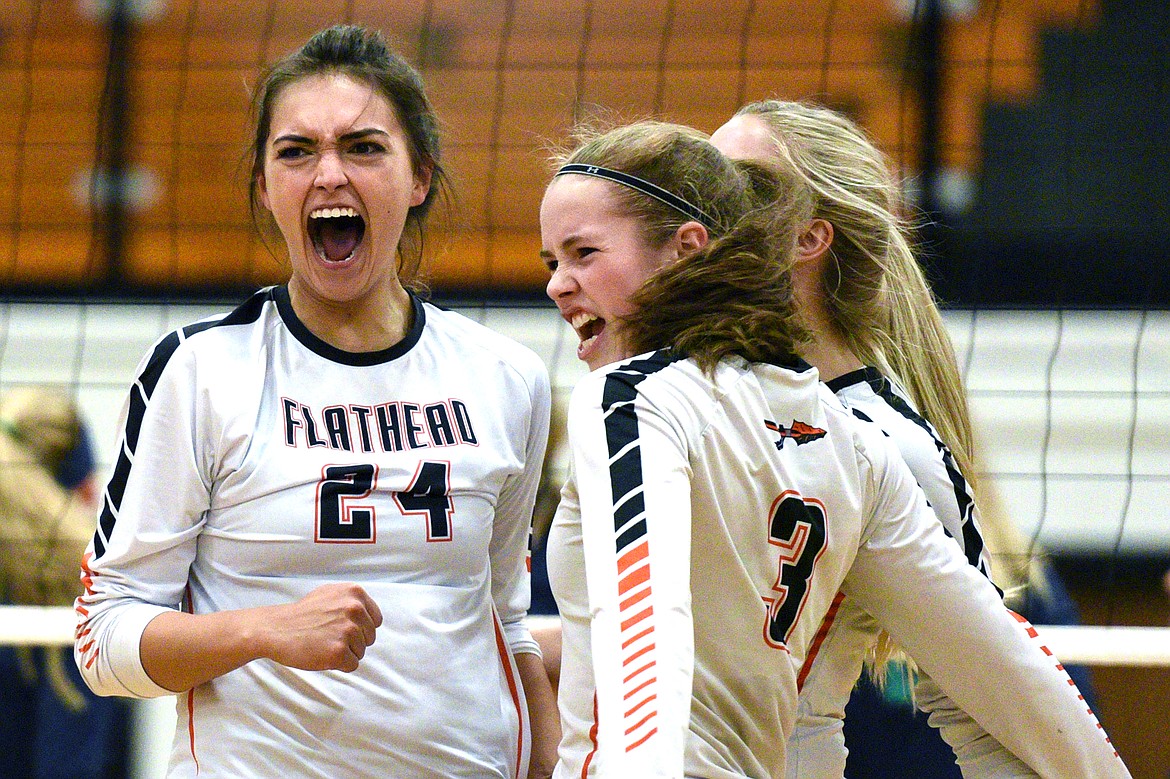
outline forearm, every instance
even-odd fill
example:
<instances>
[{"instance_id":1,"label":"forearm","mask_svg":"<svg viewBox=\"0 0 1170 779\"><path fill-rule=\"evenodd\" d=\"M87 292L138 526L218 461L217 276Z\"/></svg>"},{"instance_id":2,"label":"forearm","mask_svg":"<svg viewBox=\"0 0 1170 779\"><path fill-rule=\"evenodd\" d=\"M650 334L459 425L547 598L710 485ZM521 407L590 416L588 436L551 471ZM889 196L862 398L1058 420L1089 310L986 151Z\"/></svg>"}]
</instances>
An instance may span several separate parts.
<instances>
[{"instance_id":1,"label":"forearm","mask_svg":"<svg viewBox=\"0 0 1170 779\"><path fill-rule=\"evenodd\" d=\"M1033 779L1039 775L1035 772L991 735L968 714L953 703L929 676L920 671L915 688L915 697L918 708L929 715L929 724L939 730L942 737L952 748L964 779Z\"/></svg>"},{"instance_id":2,"label":"forearm","mask_svg":"<svg viewBox=\"0 0 1170 779\"><path fill-rule=\"evenodd\" d=\"M262 624L264 608L257 608L197 615L173 611L160 614L149 623L141 638L140 651L143 668L155 683L174 692L184 691L214 679L263 656L257 624Z\"/></svg>"},{"instance_id":3,"label":"forearm","mask_svg":"<svg viewBox=\"0 0 1170 779\"><path fill-rule=\"evenodd\" d=\"M374 642L376 629L383 622L380 609L360 586L348 582L323 585L294 603L195 615L171 611L158 615L145 627L139 649L144 670L157 685L179 692L215 678L262 657L301 670L356 670L365 650Z\"/></svg>"},{"instance_id":4,"label":"forearm","mask_svg":"<svg viewBox=\"0 0 1170 779\"><path fill-rule=\"evenodd\" d=\"M525 652L514 655L526 698L532 734L532 744L529 775L530 779L546 779L551 776L557 759L557 749L561 735L559 716L555 697L542 659L538 654Z\"/></svg>"}]
</instances>

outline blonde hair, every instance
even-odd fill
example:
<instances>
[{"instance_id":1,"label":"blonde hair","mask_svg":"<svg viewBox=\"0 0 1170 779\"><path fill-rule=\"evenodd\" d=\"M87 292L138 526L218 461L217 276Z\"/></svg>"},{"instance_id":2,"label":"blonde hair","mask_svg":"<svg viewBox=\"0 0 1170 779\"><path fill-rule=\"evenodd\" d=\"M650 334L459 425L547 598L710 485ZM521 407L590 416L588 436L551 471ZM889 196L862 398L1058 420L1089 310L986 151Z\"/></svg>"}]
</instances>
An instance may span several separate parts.
<instances>
[{"instance_id":1,"label":"blonde hair","mask_svg":"<svg viewBox=\"0 0 1170 779\"><path fill-rule=\"evenodd\" d=\"M45 388L15 388L0 398L0 599L20 605L70 605L81 592L80 573L82 554L96 526L96 516L80 497L58 484L54 475L68 452L76 445L82 433L78 412L67 393Z\"/></svg>"},{"instance_id":2,"label":"blonde hair","mask_svg":"<svg viewBox=\"0 0 1170 779\"><path fill-rule=\"evenodd\" d=\"M794 305L790 272L795 256L797 226L811 211L811 198L787 165L732 161L721 155L704 134L684 126L647 120L603 131L580 127L576 132L577 148L556 158L556 163L596 166L640 179L685 201L704 215L709 240L702 248L653 273L631 299L637 313L622 322L635 353L666 347L693 359L708 372L725 356L735 354L754 362L790 359L808 336ZM641 222L644 241L654 248L665 244L684 223L695 220L676 208L633 187L612 184L620 209Z\"/></svg>"},{"instance_id":3,"label":"blonde hair","mask_svg":"<svg viewBox=\"0 0 1170 779\"><path fill-rule=\"evenodd\" d=\"M900 185L886 157L858 124L837 111L813 103L773 99L750 103L736 113L756 117L768 127L775 143L776 156L790 163L813 196L813 217L826 220L834 226L830 268L822 282L832 323L853 352L864 363L875 366L905 389L920 413L935 427L976 497L982 516L981 528L992 551L995 579L1010 596L1020 596L1029 584L1046 589L1042 565L1001 509L997 495L977 479L975 442L966 392L949 333L912 243L914 224L907 214ZM883 631L869 664L871 678L883 685L886 659L906 660Z\"/></svg>"},{"instance_id":4,"label":"blonde hair","mask_svg":"<svg viewBox=\"0 0 1170 779\"><path fill-rule=\"evenodd\" d=\"M981 527L993 551L996 581L1010 593L1030 583L1045 587L1035 561L1036 555L1002 511L997 494L978 480L975 441L967 396L950 337L911 240L914 225L907 215L900 185L887 159L859 125L839 112L813 103L772 99L748 104L736 113L757 117L771 130L778 156L793 166L814 196L813 215L833 224L832 270L823 285L834 324L859 359L880 369L906 390L918 410L936 429L977 498L983 520Z\"/></svg>"},{"instance_id":5,"label":"blonde hair","mask_svg":"<svg viewBox=\"0 0 1170 779\"><path fill-rule=\"evenodd\" d=\"M9 390L0 400L0 429L33 453L41 465L53 474L57 471L65 457L78 443L82 434L79 416L71 398L62 391L39 387L22 387Z\"/></svg>"},{"instance_id":6,"label":"blonde hair","mask_svg":"<svg viewBox=\"0 0 1170 779\"><path fill-rule=\"evenodd\" d=\"M745 105L738 113L757 117L771 129L779 154L791 162L815 196L814 215L834 225L832 273L824 281L824 289L834 323L858 358L885 371L907 390L918 409L936 427L968 481L974 483L974 442L966 395L951 342L934 297L910 241L912 226L907 218L900 187L884 155L856 123L832 109L803 102L768 100Z\"/></svg>"}]
</instances>

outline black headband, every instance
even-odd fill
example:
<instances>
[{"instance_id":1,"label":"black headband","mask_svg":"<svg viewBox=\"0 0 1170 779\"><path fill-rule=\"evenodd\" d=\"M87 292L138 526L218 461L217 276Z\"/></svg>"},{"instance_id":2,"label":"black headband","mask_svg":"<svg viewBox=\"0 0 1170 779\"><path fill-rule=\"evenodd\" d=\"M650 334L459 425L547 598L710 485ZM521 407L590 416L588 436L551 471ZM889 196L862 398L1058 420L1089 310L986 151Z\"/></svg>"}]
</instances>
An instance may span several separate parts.
<instances>
[{"instance_id":1,"label":"black headband","mask_svg":"<svg viewBox=\"0 0 1170 779\"><path fill-rule=\"evenodd\" d=\"M618 183L654 198L674 209L712 229L715 222L696 206L653 183L627 173L602 167L577 163L563 165L555 174L554 177L570 173L593 176L609 180Z\"/></svg>"}]
</instances>

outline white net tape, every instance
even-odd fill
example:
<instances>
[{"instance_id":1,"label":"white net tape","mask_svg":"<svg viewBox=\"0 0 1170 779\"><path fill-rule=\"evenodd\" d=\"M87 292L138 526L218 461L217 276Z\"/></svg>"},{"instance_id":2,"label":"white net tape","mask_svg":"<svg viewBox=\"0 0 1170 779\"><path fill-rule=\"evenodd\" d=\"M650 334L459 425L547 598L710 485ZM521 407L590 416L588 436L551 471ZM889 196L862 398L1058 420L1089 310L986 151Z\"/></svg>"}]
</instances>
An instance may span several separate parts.
<instances>
[{"instance_id":1,"label":"white net tape","mask_svg":"<svg viewBox=\"0 0 1170 779\"><path fill-rule=\"evenodd\" d=\"M1100 666L1170 666L1170 628L1127 626L1036 626L1037 631L1047 647L1065 664ZM68 645L73 643L76 620L74 609L65 607L0 606L0 645ZM534 624L546 625L549 621L548 617L533 617Z\"/></svg>"}]
</instances>

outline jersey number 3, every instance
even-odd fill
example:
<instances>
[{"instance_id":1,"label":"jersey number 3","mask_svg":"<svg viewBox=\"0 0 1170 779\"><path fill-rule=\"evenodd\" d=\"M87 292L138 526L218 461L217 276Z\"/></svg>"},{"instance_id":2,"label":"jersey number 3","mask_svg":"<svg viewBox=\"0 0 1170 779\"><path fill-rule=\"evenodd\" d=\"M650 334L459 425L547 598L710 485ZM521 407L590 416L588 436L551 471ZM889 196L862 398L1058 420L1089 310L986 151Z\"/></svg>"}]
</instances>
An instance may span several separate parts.
<instances>
[{"instance_id":1,"label":"jersey number 3","mask_svg":"<svg viewBox=\"0 0 1170 779\"><path fill-rule=\"evenodd\" d=\"M371 543L376 540L375 506L362 502L373 493L377 477L377 467L371 464L326 466L317 490L317 540L323 542ZM427 541L446 541L452 538L451 515L454 510L449 487L449 462L424 461L420 464L413 480L406 490L392 494L402 515L425 515Z\"/></svg>"},{"instance_id":2,"label":"jersey number 3","mask_svg":"<svg viewBox=\"0 0 1170 779\"><path fill-rule=\"evenodd\" d=\"M774 501L769 524L769 543L780 548L778 576L772 588L777 595L773 598L765 598L768 608L764 634L765 641L771 646L778 648L786 647L791 632L807 600L809 584L815 564L825 546L826 538L826 523L823 505L817 499L805 499L793 491L785 491Z\"/></svg>"}]
</instances>

